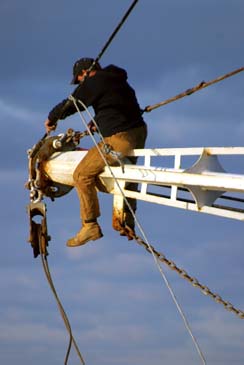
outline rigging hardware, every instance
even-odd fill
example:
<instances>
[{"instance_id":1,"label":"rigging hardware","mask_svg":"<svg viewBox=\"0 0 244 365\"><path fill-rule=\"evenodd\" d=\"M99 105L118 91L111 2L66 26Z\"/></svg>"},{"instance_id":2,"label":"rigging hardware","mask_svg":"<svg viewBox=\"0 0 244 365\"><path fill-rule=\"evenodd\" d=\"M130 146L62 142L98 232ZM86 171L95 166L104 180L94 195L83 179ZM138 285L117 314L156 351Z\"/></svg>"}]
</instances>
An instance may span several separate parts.
<instances>
[{"instance_id":1,"label":"rigging hardware","mask_svg":"<svg viewBox=\"0 0 244 365\"><path fill-rule=\"evenodd\" d=\"M195 278L191 276L183 269L178 267L173 261L169 259L162 253L158 251L152 246L151 247L154 253L160 262L164 263L167 267L176 272L179 276L187 281L194 287L200 289L203 294L212 298L215 302L223 305L226 310L231 312L237 315L240 319L244 319L244 311L240 310L235 307L229 302L225 300L218 294L211 291L207 286L202 284ZM142 238L136 235L129 227L125 227L124 230L125 235L127 236L129 240L134 240L141 246L145 248L147 252L151 253L146 242L144 242Z\"/></svg>"},{"instance_id":2,"label":"rigging hardware","mask_svg":"<svg viewBox=\"0 0 244 365\"><path fill-rule=\"evenodd\" d=\"M48 134L44 135L41 140L28 151L29 165L29 178L26 186L30 191L30 202L26 209L29 217L30 233L28 241L32 246L34 258L41 256L42 265L48 282L57 303L57 305L69 335L69 342L65 358L64 364L67 365L72 343L76 351L82 365L85 365L85 363L78 346L73 336L70 323L56 290L52 279L47 259L48 253L47 247L51 238L48 234L47 224L46 205L42 200L44 195L49 196L52 200L69 192L72 188L68 187L63 184L54 184L47 179L41 172L41 161L47 159L52 155L54 151L67 150L73 149L77 146L78 142L85 134L79 132L77 133L70 129L69 129L66 134L47 138ZM41 219L40 223L36 222L34 218L38 218Z\"/></svg>"}]
</instances>

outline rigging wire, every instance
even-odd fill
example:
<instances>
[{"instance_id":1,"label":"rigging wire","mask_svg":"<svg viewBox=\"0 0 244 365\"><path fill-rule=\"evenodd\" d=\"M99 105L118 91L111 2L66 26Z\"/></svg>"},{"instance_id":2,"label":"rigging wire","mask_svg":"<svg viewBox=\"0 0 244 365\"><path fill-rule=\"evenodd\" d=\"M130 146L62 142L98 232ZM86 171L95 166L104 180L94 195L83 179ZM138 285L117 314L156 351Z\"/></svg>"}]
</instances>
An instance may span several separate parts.
<instances>
[{"instance_id":1,"label":"rigging wire","mask_svg":"<svg viewBox=\"0 0 244 365\"><path fill-rule=\"evenodd\" d=\"M209 86L214 84L243 71L244 71L244 67L242 67L235 70L224 75L218 77L212 80L207 82L203 81L197 85L175 96L158 103L150 106L146 106L142 111L142 113L147 112L149 112L157 108L165 105L177 100L186 96L189 96L198 91Z\"/></svg>"},{"instance_id":2,"label":"rigging wire","mask_svg":"<svg viewBox=\"0 0 244 365\"><path fill-rule=\"evenodd\" d=\"M200 289L203 294L212 298L215 302L223 305L226 310L235 314L241 319L244 319L244 311L240 310L233 306L230 302L223 299L222 298L219 294L212 292L207 286L200 283L196 278L191 276L183 269L179 267L171 260L165 256L162 252L158 252L153 246L151 246L155 254L158 258L158 260L168 266L168 268L174 271L183 279L187 281L194 287ZM148 248L147 244L138 236L135 235L131 236L138 244L139 245L146 249L147 252L151 253Z\"/></svg>"},{"instance_id":3,"label":"rigging wire","mask_svg":"<svg viewBox=\"0 0 244 365\"><path fill-rule=\"evenodd\" d=\"M115 36L118 32L134 8L138 0L134 0L131 5L128 9L119 23L113 32L96 58L93 62L88 72L91 71L95 64L98 63L101 58L111 43Z\"/></svg>"},{"instance_id":4,"label":"rigging wire","mask_svg":"<svg viewBox=\"0 0 244 365\"><path fill-rule=\"evenodd\" d=\"M130 211L137 225L143 236L146 245L149 251L152 255L161 275L162 276L174 302L183 320L185 326L191 337L203 364L206 364L204 356L192 332L188 322L180 305L179 304L166 276L161 267L159 257L156 256L154 248L149 243L146 236L131 207L127 200L103 154L91 132L87 126L76 103L75 97L74 99L72 95L69 98L74 104L87 130L87 134L89 134L109 169L120 191L124 198L124 200ZM43 266L48 282L57 302L59 310L61 314L70 338L67 350L64 364L67 364L72 344L72 341L77 353L83 365L85 364L84 360L74 339L69 321L54 286L48 264L47 257L41 253L41 257ZM202 82L194 87L162 102L147 107L141 112L148 112L184 97L189 96L195 92L221 81L238 73L244 71L244 67L242 67L208 82ZM118 31L121 27L136 4L138 0L136 0L130 7L116 28L95 60L94 65L100 59ZM95 121L89 112L85 104L84 104L79 100L80 103L94 122L101 140L105 146L106 145L100 130ZM45 140L49 133L46 133L39 142L41 143ZM228 197L222 197L228 199L233 199ZM116 157L115 153L114 157Z\"/></svg>"},{"instance_id":5,"label":"rigging wire","mask_svg":"<svg viewBox=\"0 0 244 365\"><path fill-rule=\"evenodd\" d=\"M115 36L118 32L134 8L138 1L139 0L134 0L131 5L126 12L119 23L118 24L101 50L98 55L93 61L86 74L81 82L82 83L83 83L96 64L97 64L111 43ZM70 105L70 100L68 99L64 105L60 116L60 119L62 119L62 117L67 109ZM48 134L47 133L42 137L41 141L45 139L46 138Z\"/></svg>"},{"instance_id":6,"label":"rigging wire","mask_svg":"<svg viewBox=\"0 0 244 365\"><path fill-rule=\"evenodd\" d=\"M81 113L74 97L70 95L69 100L72 100L88 132L110 172L123 197L125 202L129 209L144 239L149 251L152 255L156 265L161 275L182 318L185 326L194 344L203 364L207 363L197 341L193 334L189 324L184 313L164 272L160 264L160 262L148 240L143 229L134 213L117 180L100 148L87 125L85 120ZM85 363L73 336L71 327L68 318L60 301L53 283L46 255L43 255L41 248L41 240L39 240L41 257L43 266L48 282L57 302L59 310L61 314L70 337L65 359L65 365L67 364L72 344L73 343L82 364L84 365ZM204 81L192 88L169 99L151 106L147 106L142 112L149 112L159 107L182 98L213 84L244 70L244 67L241 68L230 73L208 82ZM88 71L88 74L100 59L131 12L138 1L139 0L134 0L133 2L117 26L92 64ZM85 104L79 100L80 103L84 109L93 121L103 144L105 145L103 137L94 119L89 112ZM47 137L49 133L46 133L41 140L42 141Z\"/></svg>"},{"instance_id":7,"label":"rigging wire","mask_svg":"<svg viewBox=\"0 0 244 365\"><path fill-rule=\"evenodd\" d=\"M42 234L40 230L39 235L39 247L43 268L48 282L56 300L58 307L69 335L69 342L65 358L64 364L67 364L72 344L72 341L74 346L82 364L86 365L73 336L71 327L67 316L54 286L48 264L47 255L43 253L41 245L42 239ZM138 0L134 0L131 5L126 12L117 26L112 33L100 52L96 58L93 62L89 70L88 69L88 74L103 55L106 50L109 46L116 35L134 8ZM45 133L32 152L32 158L36 154L50 133L50 131ZM69 105L68 102L64 107L63 114L65 110Z\"/></svg>"},{"instance_id":8,"label":"rigging wire","mask_svg":"<svg viewBox=\"0 0 244 365\"><path fill-rule=\"evenodd\" d=\"M75 98L70 94L70 100L72 100L77 111L80 117L82 122L86 128L94 144L97 148L99 153L104 161L110 172L125 202L133 217L138 228L141 233L146 244L163 279L179 312L179 313L183 320L183 322L191 338L196 349L203 364L206 365L206 361L202 351L194 335L193 334L188 321L179 303L169 282L160 264L160 262L147 238L145 233L135 214L124 193L119 184L119 183L105 157L97 142L92 133L87 125L86 121L81 112L78 106ZM80 100L78 101L91 119L96 127L97 127L99 136L104 144L103 137L96 122L85 104Z\"/></svg>"}]
</instances>

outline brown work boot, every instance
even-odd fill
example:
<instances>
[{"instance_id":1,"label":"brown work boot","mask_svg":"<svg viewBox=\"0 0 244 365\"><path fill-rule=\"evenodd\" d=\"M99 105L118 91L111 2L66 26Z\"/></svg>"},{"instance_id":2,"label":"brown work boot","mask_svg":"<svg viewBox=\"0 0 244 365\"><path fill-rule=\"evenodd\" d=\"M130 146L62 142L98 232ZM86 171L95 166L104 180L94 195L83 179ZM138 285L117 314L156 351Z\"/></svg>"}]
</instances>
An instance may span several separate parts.
<instances>
[{"instance_id":1,"label":"brown work boot","mask_svg":"<svg viewBox=\"0 0 244 365\"><path fill-rule=\"evenodd\" d=\"M93 222L89 223L84 223L82 229L78 232L76 236L68 240L66 244L69 247L73 247L80 246L84 244L89 241L93 240L93 241L103 237L103 235L100 227L97 222Z\"/></svg>"}]
</instances>

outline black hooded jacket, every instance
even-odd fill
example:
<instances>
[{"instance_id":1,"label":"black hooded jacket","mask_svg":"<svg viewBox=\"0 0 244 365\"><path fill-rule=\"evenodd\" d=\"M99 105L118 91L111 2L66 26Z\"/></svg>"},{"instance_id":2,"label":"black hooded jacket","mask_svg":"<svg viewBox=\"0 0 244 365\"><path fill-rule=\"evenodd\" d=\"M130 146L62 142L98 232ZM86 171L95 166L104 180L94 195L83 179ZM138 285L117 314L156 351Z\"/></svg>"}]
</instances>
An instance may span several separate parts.
<instances>
[{"instance_id":1,"label":"black hooded jacket","mask_svg":"<svg viewBox=\"0 0 244 365\"><path fill-rule=\"evenodd\" d=\"M87 107L92 106L95 113L95 119L101 132L104 137L107 137L119 132L127 131L127 130L141 126L145 124L142 117L140 108L133 88L128 84L126 71L114 65L110 65L97 71L95 75L87 78L75 89L72 95L77 99L82 101ZM69 99L65 99L51 110L48 117L51 122L55 123L60 119L64 119L68 116L78 112L72 101L67 102ZM78 103L79 109L83 111L83 107ZM67 108L63 108L65 104Z\"/></svg>"}]
</instances>

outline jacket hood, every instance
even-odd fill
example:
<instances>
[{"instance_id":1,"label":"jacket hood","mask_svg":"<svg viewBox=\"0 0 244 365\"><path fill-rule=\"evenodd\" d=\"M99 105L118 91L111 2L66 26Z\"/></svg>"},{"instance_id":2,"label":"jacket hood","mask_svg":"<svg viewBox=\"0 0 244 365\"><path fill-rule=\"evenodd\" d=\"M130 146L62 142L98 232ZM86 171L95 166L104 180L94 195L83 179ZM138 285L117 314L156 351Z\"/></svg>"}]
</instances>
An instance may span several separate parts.
<instances>
[{"instance_id":1,"label":"jacket hood","mask_svg":"<svg viewBox=\"0 0 244 365\"><path fill-rule=\"evenodd\" d=\"M102 71L111 73L112 74L116 75L116 76L121 78L127 80L127 72L123 69L117 66L110 64L112 65L109 65L103 68Z\"/></svg>"}]
</instances>

